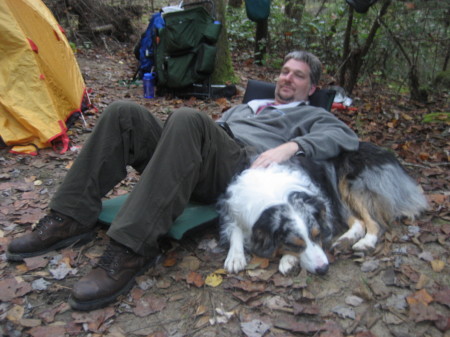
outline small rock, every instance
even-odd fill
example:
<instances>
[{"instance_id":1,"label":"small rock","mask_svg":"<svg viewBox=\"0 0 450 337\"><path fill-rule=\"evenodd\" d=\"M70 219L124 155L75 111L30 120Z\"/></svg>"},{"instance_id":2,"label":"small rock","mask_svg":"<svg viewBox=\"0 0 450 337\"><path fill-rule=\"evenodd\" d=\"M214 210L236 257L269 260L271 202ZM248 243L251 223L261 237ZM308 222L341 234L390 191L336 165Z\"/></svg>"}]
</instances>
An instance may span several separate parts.
<instances>
[{"instance_id":1,"label":"small rock","mask_svg":"<svg viewBox=\"0 0 450 337\"><path fill-rule=\"evenodd\" d=\"M420 233L420 227L418 226L408 226L408 235L413 236L414 236L419 233Z\"/></svg>"},{"instance_id":2,"label":"small rock","mask_svg":"<svg viewBox=\"0 0 450 337\"><path fill-rule=\"evenodd\" d=\"M354 320L356 316L355 312L352 308L338 305L340 306L333 307L332 311L342 318L349 318L353 320Z\"/></svg>"},{"instance_id":3,"label":"small rock","mask_svg":"<svg viewBox=\"0 0 450 337\"><path fill-rule=\"evenodd\" d=\"M375 270L379 267L379 261L377 260L369 260L371 261L366 261L362 264L361 269L361 271L366 272L371 272Z\"/></svg>"},{"instance_id":4,"label":"small rock","mask_svg":"<svg viewBox=\"0 0 450 337\"><path fill-rule=\"evenodd\" d=\"M353 295L346 297L345 302L347 302L345 303L354 307L356 307L362 304L364 300L361 298L357 296Z\"/></svg>"}]
</instances>

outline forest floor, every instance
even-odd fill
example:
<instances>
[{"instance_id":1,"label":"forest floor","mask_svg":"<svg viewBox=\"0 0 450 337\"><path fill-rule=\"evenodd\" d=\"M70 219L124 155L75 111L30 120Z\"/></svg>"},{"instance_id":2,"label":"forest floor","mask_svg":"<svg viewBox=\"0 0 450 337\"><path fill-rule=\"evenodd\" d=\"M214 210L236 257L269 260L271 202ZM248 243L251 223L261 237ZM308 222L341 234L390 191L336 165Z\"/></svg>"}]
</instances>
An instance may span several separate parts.
<instances>
[{"instance_id":1,"label":"forest floor","mask_svg":"<svg viewBox=\"0 0 450 337\"><path fill-rule=\"evenodd\" d=\"M6 148L0 151L0 336L106 336L110 337L159 336L220 336L279 337L283 336L434 337L450 337L450 263L449 162L448 125L443 121L425 123L421 120L429 113L449 112L448 97L430 97L431 104L411 103L407 97L375 85L360 87L352 94L355 110L332 110L336 115L356 130L362 140L370 141L394 151L410 174L421 184L430 203L430 209L414 222L395 222L387 232L375 252L368 256L350 254L333 257L329 272L324 276L311 275L302 270L285 278L277 270L278 261L253 258L247 269L239 274L227 274L222 270L227 248L219 245L219 230L215 224L185 236L181 241L169 241L161 262L138 279L132 290L109 307L86 313L71 310L67 303L72 285L89 270L102 253L108 241L104 227L99 227L96 239L86 245L64 249L39 257L27 259L24 263L8 263L5 258L5 250L9 241L27 230L45 214L48 202L73 162L99 116L107 105L118 99L129 99L145 105L149 110L164 119L174 108L187 105L208 112L214 119L231 106L241 101L246 82L249 78L274 81L278 71L241 62L235 68L241 81L237 95L231 99L204 100L163 98L143 99L142 85L125 83L133 76L136 63L128 48L111 52L95 49L78 51L77 57L94 105L99 111L91 110L85 114L86 125L79 119L70 130L71 148L67 153L59 154L50 149L41 150L35 157L10 154ZM139 177L131 169L129 176L110 193L108 197L128 193Z\"/></svg>"}]
</instances>

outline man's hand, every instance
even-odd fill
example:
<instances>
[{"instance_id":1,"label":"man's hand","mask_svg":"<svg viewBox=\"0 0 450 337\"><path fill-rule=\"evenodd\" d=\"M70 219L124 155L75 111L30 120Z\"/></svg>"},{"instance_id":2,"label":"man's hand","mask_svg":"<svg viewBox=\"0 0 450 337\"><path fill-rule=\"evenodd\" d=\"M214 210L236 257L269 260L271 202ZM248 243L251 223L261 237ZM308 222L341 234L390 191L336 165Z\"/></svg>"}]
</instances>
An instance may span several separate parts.
<instances>
[{"instance_id":1,"label":"man's hand","mask_svg":"<svg viewBox=\"0 0 450 337\"><path fill-rule=\"evenodd\" d=\"M266 167L273 163L280 163L285 161L292 157L299 149L299 145L295 142L291 141L283 144L275 148L270 149L260 154L254 162L252 163L251 168Z\"/></svg>"}]
</instances>

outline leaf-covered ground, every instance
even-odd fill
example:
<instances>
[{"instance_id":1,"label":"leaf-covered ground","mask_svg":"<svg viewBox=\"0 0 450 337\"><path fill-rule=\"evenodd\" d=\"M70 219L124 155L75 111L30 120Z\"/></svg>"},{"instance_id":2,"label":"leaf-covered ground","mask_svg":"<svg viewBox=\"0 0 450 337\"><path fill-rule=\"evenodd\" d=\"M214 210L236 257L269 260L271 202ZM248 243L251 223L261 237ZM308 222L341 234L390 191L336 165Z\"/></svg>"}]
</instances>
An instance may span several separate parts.
<instances>
[{"instance_id":1,"label":"leaf-covered ground","mask_svg":"<svg viewBox=\"0 0 450 337\"><path fill-rule=\"evenodd\" d=\"M449 112L448 97L431 97L429 105L412 103L405 97L379 86L362 86L352 96L356 110L332 110L358 132L362 140L368 140L395 151L409 173L421 183L430 203L430 210L416 221L394 223L372 256L342 255L332 258L332 264L327 276L314 276L301 270L287 278L277 272L278 261L253 258L247 270L237 275L226 274L222 268L227 248L219 245L218 228L214 224L188 235L180 241L167 241L161 262L138 279L136 285L129 294L107 308L87 313L72 311L66 302L72 285L89 270L102 253L108 240L104 228L99 227L96 240L83 246L64 249L41 257L27 259L24 263L7 263L4 252L9 241L27 230L45 213L47 203L69 168L104 108L115 99L129 99L139 102L164 119L174 108L187 105L207 112L214 118L233 104L240 102L247 78L274 80L277 71L242 63L236 64L241 83L238 95L231 100L221 99L211 101L159 98L150 100L142 98L142 86L125 83L134 73L135 61L128 49L111 53L100 50L83 50L77 56L94 104L99 111L90 111L85 115L86 125L78 120L71 130L71 150L61 156L50 149L42 150L37 157L12 155L5 149L0 150L0 335L5 336L232 336L318 336L325 337L354 336L363 337L450 336L450 303L449 248L450 226L449 201L449 125L443 122L423 123L422 119L429 113ZM139 178L131 169L129 177L116 187L108 197L127 193Z\"/></svg>"}]
</instances>

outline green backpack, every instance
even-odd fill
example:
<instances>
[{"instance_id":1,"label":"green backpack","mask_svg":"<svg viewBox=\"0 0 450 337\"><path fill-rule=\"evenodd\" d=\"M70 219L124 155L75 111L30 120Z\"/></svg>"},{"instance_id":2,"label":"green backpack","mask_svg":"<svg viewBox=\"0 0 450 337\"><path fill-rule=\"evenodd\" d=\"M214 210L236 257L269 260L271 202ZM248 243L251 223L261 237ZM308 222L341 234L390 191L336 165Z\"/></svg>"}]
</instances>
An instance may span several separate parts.
<instances>
[{"instance_id":1,"label":"green backpack","mask_svg":"<svg viewBox=\"0 0 450 337\"><path fill-rule=\"evenodd\" d=\"M220 22L214 20L203 7L196 7L186 10L168 13L164 15L165 26L159 30L159 43L156 49L157 85L163 87L176 89L185 87L189 85L203 81L209 77L214 70L216 51L216 43L220 33L221 27Z\"/></svg>"}]
</instances>

